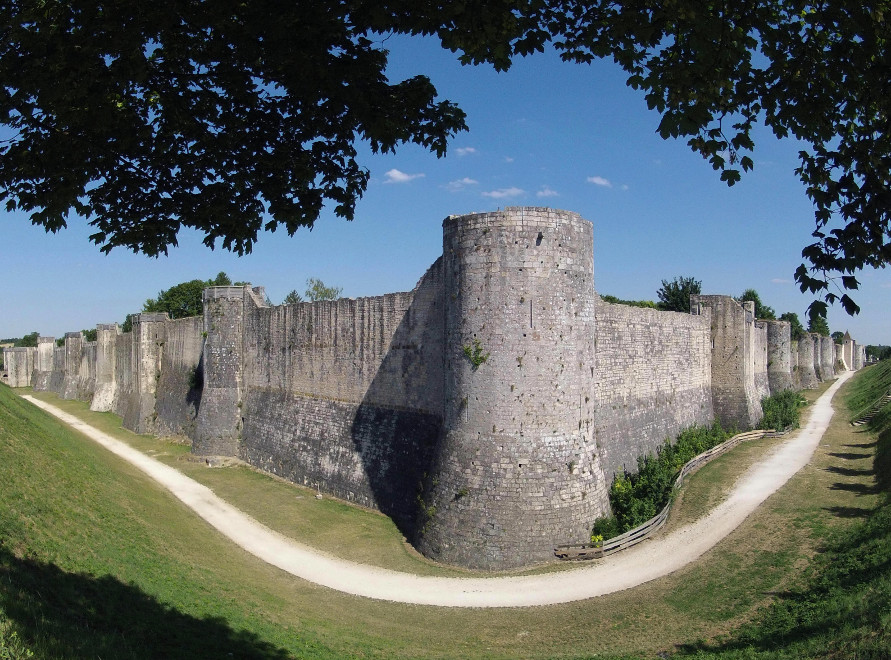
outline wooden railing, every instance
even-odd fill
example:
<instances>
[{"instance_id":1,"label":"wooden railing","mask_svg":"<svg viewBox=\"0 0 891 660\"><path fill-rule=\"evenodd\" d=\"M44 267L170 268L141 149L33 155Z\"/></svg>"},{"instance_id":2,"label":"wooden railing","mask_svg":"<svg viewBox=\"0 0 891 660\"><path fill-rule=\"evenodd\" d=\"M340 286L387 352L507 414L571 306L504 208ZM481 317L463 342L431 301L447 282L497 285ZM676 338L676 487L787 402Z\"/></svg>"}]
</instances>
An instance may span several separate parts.
<instances>
[{"instance_id":1,"label":"wooden railing","mask_svg":"<svg viewBox=\"0 0 891 660\"><path fill-rule=\"evenodd\" d=\"M554 552L557 557L563 559L593 559L617 553L645 540L660 530L667 522L672 502L671 501L654 517L639 526L620 535L598 544L568 544L556 546ZM772 430L758 430L737 434L724 442L698 455L686 463L681 469L672 487L677 489L687 476L700 467L745 441L759 439L766 437L779 437L790 431L791 427L779 432Z\"/></svg>"}]
</instances>

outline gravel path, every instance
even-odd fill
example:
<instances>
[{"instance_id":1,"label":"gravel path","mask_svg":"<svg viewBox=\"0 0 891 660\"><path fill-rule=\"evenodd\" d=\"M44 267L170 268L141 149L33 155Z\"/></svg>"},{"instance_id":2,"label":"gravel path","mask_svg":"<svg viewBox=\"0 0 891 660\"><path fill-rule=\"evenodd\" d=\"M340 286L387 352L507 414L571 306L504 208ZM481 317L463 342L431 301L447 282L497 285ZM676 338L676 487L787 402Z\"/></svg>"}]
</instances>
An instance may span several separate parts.
<instances>
[{"instance_id":1,"label":"gravel path","mask_svg":"<svg viewBox=\"0 0 891 660\"><path fill-rule=\"evenodd\" d=\"M812 406L807 426L794 434L738 480L726 500L700 520L628 550L569 571L529 576L463 578L419 576L359 564L330 556L270 530L215 495L210 489L51 405L27 395L23 397L58 418L148 474L229 539L262 560L303 579L342 592L375 599L416 604L455 607L525 607L577 601L631 588L668 574L696 560L741 524L757 507L809 462L832 416L831 398L853 372L845 372Z\"/></svg>"}]
</instances>

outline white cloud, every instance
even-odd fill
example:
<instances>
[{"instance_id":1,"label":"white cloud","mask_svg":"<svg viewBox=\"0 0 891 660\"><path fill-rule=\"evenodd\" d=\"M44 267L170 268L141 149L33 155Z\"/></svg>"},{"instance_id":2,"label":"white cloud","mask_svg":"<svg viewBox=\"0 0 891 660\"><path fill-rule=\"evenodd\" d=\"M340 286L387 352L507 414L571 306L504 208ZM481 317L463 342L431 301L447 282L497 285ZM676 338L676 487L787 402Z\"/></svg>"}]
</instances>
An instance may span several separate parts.
<instances>
[{"instance_id":1,"label":"white cloud","mask_svg":"<svg viewBox=\"0 0 891 660\"><path fill-rule=\"evenodd\" d=\"M793 282L792 280L780 278L774 278L770 281L776 284L792 284Z\"/></svg>"},{"instance_id":2,"label":"white cloud","mask_svg":"<svg viewBox=\"0 0 891 660\"><path fill-rule=\"evenodd\" d=\"M591 176L587 178L587 182L600 186L612 188L612 183L608 179L598 176Z\"/></svg>"},{"instance_id":3,"label":"white cloud","mask_svg":"<svg viewBox=\"0 0 891 660\"><path fill-rule=\"evenodd\" d=\"M621 187L621 190L625 191L629 190L629 185L625 184L624 183Z\"/></svg>"},{"instance_id":4,"label":"white cloud","mask_svg":"<svg viewBox=\"0 0 891 660\"><path fill-rule=\"evenodd\" d=\"M425 177L425 173L408 174L394 168L386 172L385 174L387 178L383 182L387 184L392 183L407 183L414 179Z\"/></svg>"},{"instance_id":5,"label":"white cloud","mask_svg":"<svg viewBox=\"0 0 891 660\"><path fill-rule=\"evenodd\" d=\"M448 191L452 192L456 192L462 190L468 186L477 185L479 182L475 180L468 177L463 178L458 180L450 181L445 187Z\"/></svg>"},{"instance_id":6,"label":"white cloud","mask_svg":"<svg viewBox=\"0 0 891 660\"><path fill-rule=\"evenodd\" d=\"M516 197L525 194L524 190L514 187L509 188L504 188L481 193L483 196L495 199L502 199L512 197Z\"/></svg>"},{"instance_id":7,"label":"white cloud","mask_svg":"<svg viewBox=\"0 0 891 660\"><path fill-rule=\"evenodd\" d=\"M455 152L458 156L462 156L474 154L478 151L473 147L462 147L457 149L456 147Z\"/></svg>"},{"instance_id":8,"label":"white cloud","mask_svg":"<svg viewBox=\"0 0 891 660\"><path fill-rule=\"evenodd\" d=\"M540 190L536 193L537 197L541 198L546 197L555 197L560 195L548 186L546 186Z\"/></svg>"},{"instance_id":9,"label":"white cloud","mask_svg":"<svg viewBox=\"0 0 891 660\"><path fill-rule=\"evenodd\" d=\"M505 156L504 161L504 162L509 163L513 163L515 159L514 158L509 156Z\"/></svg>"}]
</instances>

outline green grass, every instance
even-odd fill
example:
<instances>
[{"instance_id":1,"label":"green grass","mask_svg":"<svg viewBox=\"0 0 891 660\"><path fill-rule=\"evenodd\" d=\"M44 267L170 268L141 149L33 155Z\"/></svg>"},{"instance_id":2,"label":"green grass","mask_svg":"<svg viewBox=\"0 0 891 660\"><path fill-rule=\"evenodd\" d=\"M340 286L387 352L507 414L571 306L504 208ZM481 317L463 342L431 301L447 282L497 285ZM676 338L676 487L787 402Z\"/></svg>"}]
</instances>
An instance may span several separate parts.
<instances>
[{"instance_id":1,"label":"green grass","mask_svg":"<svg viewBox=\"0 0 891 660\"><path fill-rule=\"evenodd\" d=\"M795 593L807 584L806 568L835 529L849 529L874 508L879 496L870 490L874 480L860 468L870 448L845 447L866 441L842 420L831 428L812 467L801 472L735 532L700 561L669 576L622 593L566 605L521 609L467 610L400 605L346 596L299 580L258 561L232 545L139 472L0 386L0 656L32 650L38 658L99 657L132 658L183 657L312 658L561 658L654 657L657 652L713 652L721 638L734 632L783 593ZM209 469L189 459L185 446L134 435L131 442L188 472L206 475L218 493L227 488L237 506L247 508L238 491L244 485L250 486L247 500L280 492L283 517L288 502L295 507L335 504L326 538L350 538L359 524L366 525L367 543L402 551L401 539L387 540L387 521L377 514L323 500L318 502L304 491L245 469ZM293 535L312 539L313 530L300 528ZM100 416L110 428L120 424L113 416ZM697 497L684 498L681 511ZM254 482L270 482L254 492ZM694 487L702 470L688 481Z\"/></svg>"},{"instance_id":2,"label":"green grass","mask_svg":"<svg viewBox=\"0 0 891 660\"><path fill-rule=\"evenodd\" d=\"M836 510L837 515L861 519L859 524L826 532L826 540L813 560L809 577L801 586L784 593L752 621L742 626L720 642L687 645L683 654L703 658L820 658L885 659L891 656L891 406L887 406L866 429L848 433L852 441L843 444L845 451L835 454L848 464L828 470L836 480L832 488L858 493L862 506ZM890 363L871 368L860 375L844 395L851 413L887 391L891 369ZM871 476L867 483L856 477Z\"/></svg>"}]
</instances>

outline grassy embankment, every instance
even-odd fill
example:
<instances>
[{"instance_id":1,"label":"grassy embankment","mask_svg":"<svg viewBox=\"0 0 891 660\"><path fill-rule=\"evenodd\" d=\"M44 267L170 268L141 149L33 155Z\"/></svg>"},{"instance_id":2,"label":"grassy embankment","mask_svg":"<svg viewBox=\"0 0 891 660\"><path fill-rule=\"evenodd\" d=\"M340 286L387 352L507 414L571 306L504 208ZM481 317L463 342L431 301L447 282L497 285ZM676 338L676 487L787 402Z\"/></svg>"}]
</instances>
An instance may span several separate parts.
<instances>
[{"instance_id":1,"label":"grassy embankment","mask_svg":"<svg viewBox=\"0 0 891 660\"><path fill-rule=\"evenodd\" d=\"M824 468L833 481L830 488L858 495L858 506L837 506L830 510L837 516L857 520L855 524L829 534L812 563L807 578L801 586L780 594L776 602L758 614L754 621L741 627L721 642L688 645L683 652L698 658L832 658L885 660L891 656L891 405L886 405L868 426L849 431L850 439L840 451L831 453L844 462ZM846 391L837 417L852 419L891 389L891 359L863 371Z\"/></svg>"},{"instance_id":2,"label":"grassy embankment","mask_svg":"<svg viewBox=\"0 0 891 660\"><path fill-rule=\"evenodd\" d=\"M802 472L733 535L694 566L631 591L581 603L519 610L457 610L382 603L342 595L299 581L253 559L217 535L180 504L133 469L0 387L0 649L14 657L24 657L27 649L44 658L85 657L320 657L604 657L615 656L652 657L658 651L672 652L694 639L713 640L751 619L758 608L805 585L803 568L832 531L871 511L879 496L871 492L872 476L849 455L867 452L844 447L857 439L844 419L837 419L812 467ZM208 469L189 459L183 446L115 430L129 442L195 476L256 517L316 546L331 549L349 545L367 560L417 572L440 572L412 556L386 518L327 500L316 501L311 493L242 468ZM746 445L700 470L691 481L678 516L709 499L719 499L726 483L758 457L758 445ZM113 417L103 416L109 429L120 425Z\"/></svg>"}]
</instances>

